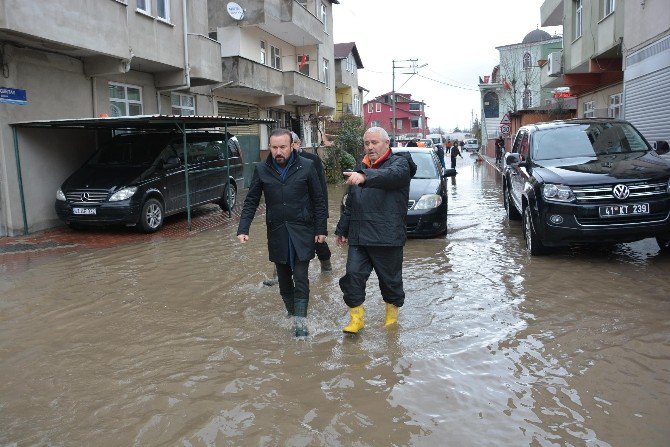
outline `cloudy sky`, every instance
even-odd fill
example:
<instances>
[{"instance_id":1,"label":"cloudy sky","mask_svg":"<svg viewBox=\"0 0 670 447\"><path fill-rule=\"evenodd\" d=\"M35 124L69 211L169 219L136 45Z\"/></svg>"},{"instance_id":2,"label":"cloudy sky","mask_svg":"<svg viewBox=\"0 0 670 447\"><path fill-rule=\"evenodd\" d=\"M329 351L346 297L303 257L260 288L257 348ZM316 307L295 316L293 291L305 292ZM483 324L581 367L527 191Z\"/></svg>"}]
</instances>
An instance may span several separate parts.
<instances>
[{"instance_id":1,"label":"cloudy sky","mask_svg":"<svg viewBox=\"0 0 670 447\"><path fill-rule=\"evenodd\" d=\"M396 69L395 91L412 94L413 98L427 102L426 112L431 128L441 127L449 132L456 126L465 128L470 126L472 115L479 116L479 94L477 86L479 76L490 75L493 67L498 64L499 55L495 47L520 42L527 33L540 26L540 7L544 0L512 0L505 2L497 0L339 0L340 4L333 5L334 43L355 42L364 66L359 72L359 84L371 91L364 97L364 102L392 90L392 62L418 58L417 65L428 64L419 70L417 75L402 74L407 69ZM561 27L541 28L553 35L562 33ZM408 66L410 62L396 62L396 66Z\"/></svg>"}]
</instances>

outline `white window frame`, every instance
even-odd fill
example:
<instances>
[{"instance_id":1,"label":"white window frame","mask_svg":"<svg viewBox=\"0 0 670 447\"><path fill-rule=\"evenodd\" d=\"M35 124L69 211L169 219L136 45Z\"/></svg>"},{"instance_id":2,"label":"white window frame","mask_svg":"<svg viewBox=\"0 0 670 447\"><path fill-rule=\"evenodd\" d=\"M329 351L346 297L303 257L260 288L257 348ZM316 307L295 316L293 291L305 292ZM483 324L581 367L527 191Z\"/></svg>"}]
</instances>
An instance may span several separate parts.
<instances>
[{"instance_id":1,"label":"white window frame","mask_svg":"<svg viewBox=\"0 0 670 447\"><path fill-rule=\"evenodd\" d=\"M417 128L421 128L421 117L418 117L414 118L410 118L410 129ZM413 124L416 120L417 125L415 127Z\"/></svg>"},{"instance_id":2,"label":"white window frame","mask_svg":"<svg viewBox=\"0 0 670 447\"><path fill-rule=\"evenodd\" d=\"M379 127L379 122L377 121L371 121L370 127Z\"/></svg>"},{"instance_id":3,"label":"white window frame","mask_svg":"<svg viewBox=\"0 0 670 447\"><path fill-rule=\"evenodd\" d=\"M353 106L354 112L352 113L356 116L360 116L361 111L360 108L360 98L358 94L354 94L353 97Z\"/></svg>"},{"instance_id":4,"label":"white window frame","mask_svg":"<svg viewBox=\"0 0 670 447\"><path fill-rule=\"evenodd\" d=\"M421 104L417 102L410 102L408 108L408 110L413 111L421 111Z\"/></svg>"},{"instance_id":5,"label":"white window frame","mask_svg":"<svg viewBox=\"0 0 670 447\"><path fill-rule=\"evenodd\" d=\"M192 116L196 115L196 100L195 95L186 94L182 93L172 92L171 95L171 111L173 115L188 116ZM183 105L189 97L192 102L193 106ZM178 105L174 105L173 101L176 97L178 100ZM174 113L176 108L180 113ZM190 113L182 113L185 111Z\"/></svg>"},{"instance_id":6,"label":"white window frame","mask_svg":"<svg viewBox=\"0 0 670 447\"><path fill-rule=\"evenodd\" d=\"M402 130L403 128L403 120L401 119L396 119L396 129L398 129Z\"/></svg>"},{"instance_id":7,"label":"white window frame","mask_svg":"<svg viewBox=\"0 0 670 447\"><path fill-rule=\"evenodd\" d=\"M330 88L329 64L329 60L325 58L323 60L323 73L324 81L326 88Z\"/></svg>"},{"instance_id":8,"label":"white window frame","mask_svg":"<svg viewBox=\"0 0 670 447\"><path fill-rule=\"evenodd\" d=\"M583 103L583 117L586 118L591 118L595 117L595 102L593 101L588 101Z\"/></svg>"},{"instance_id":9,"label":"white window frame","mask_svg":"<svg viewBox=\"0 0 670 447\"><path fill-rule=\"evenodd\" d=\"M130 109L131 104L135 105L139 104L140 108L138 115L143 115L143 102L142 100L143 96L142 87L137 85L125 84L113 82L108 83L109 86L122 87L124 88L124 98L109 98L110 104L110 116L118 116L115 114L111 113L111 108L114 103L122 103L125 105L126 115L120 115L123 116L135 116L133 115L129 115ZM132 100L128 100L128 89L130 88L139 90L140 101Z\"/></svg>"},{"instance_id":10,"label":"white window frame","mask_svg":"<svg viewBox=\"0 0 670 447\"><path fill-rule=\"evenodd\" d=\"M606 17L611 14L615 11L616 3L615 5L616 0L603 0L603 18Z\"/></svg>"},{"instance_id":11,"label":"white window frame","mask_svg":"<svg viewBox=\"0 0 670 447\"><path fill-rule=\"evenodd\" d=\"M281 70L281 49L272 45L270 45L271 51L271 55L270 59L271 67L276 69Z\"/></svg>"},{"instance_id":12,"label":"white window frame","mask_svg":"<svg viewBox=\"0 0 670 447\"><path fill-rule=\"evenodd\" d=\"M574 5L575 3L575 31L574 35L575 35L574 39L576 40L582 36L583 14L583 7L582 0L575 0Z\"/></svg>"},{"instance_id":13,"label":"white window frame","mask_svg":"<svg viewBox=\"0 0 670 447\"><path fill-rule=\"evenodd\" d=\"M170 0L156 0L156 14L158 18L158 19L162 20L166 22L170 22ZM163 5L164 13L163 17L160 15L160 5ZM146 0L149 1L151 0Z\"/></svg>"},{"instance_id":14,"label":"white window frame","mask_svg":"<svg viewBox=\"0 0 670 447\"><path fill-rule=\"evenodd\" d=\"M298 54L297 56L296 63L296 70L304 75L309 76L310 70L309 72L310 64L310 56L309 54L305 54L306 58L306 60L305 64L303 68L304 70L306 67L306 73L302 72L300 68L300 66L302 58L302 54Z\"/></svg>"},{"instance_id":15,"label":"white window frame","mask_svg":"<svg viewBox=\"0 0 670 447\"><path fill-rule=\"evenodd\" d=\"M377 102L376 105L376 112L381 112L381 103Z\"/></svg>"},{"instance_id":16,"label":"white window frame","mask_svg":"<svg viewBox=\"0 0 670 447\"><path fill-rule=\"evenodd\" d=\"M328 23L327 8L325 4L321 2L321 12L320 17L321 15L321 21L323 22L324 26L324 32L328 33Z\"/></svg>"},{"instance_id":17,"label":"white window frame","mask_svg":"<svg viewBox=\"0 0 670 447\"><path fill-rule=\"evenodd\" d=\"M622 119L623 115L623 103L622 101L623 97L621 92L617 94L609 96L608 117L611 118Z\"/></svg>"},{"instance_id":18,"label":"white window frame","mask_svg":"<svg viewBox=\"0 0 670 447\"><path fill-rule=\"evenodd\" d=\"M260 44L260 63L264 65L267 65L267 45L265 41L261 39Z\"/></svg>"},{"instance_id":19,"label":"white window frame","mask_svg":"<svg viewBox=\"0 0 670 447\"><path fill-rule=\"evenodd\" d=\"M373 103L368 103L367 106L368 113L373 113Z\"/></svg>"},{"instance_id":20,"label":"white window frame","mask_svg":"<svg viewBox=\"0 0 670 447\"><path fill-rule=\"evenodd\" d=\"M151 0L136 0L136 10L151 16ZM143 6L140 5L143 4Z\"/></svg>"}]
</instances>

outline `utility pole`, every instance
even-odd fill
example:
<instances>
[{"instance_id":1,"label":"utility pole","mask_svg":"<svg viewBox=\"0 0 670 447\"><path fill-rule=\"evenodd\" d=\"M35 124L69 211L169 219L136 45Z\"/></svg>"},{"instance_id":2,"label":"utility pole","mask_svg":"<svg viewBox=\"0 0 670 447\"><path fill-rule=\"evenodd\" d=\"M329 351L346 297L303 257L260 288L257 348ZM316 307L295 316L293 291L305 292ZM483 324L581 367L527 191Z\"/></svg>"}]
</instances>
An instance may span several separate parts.
<instances>
[{"instance_id":1,"label":"utility pole","mask_svg":"<svg viewBox=\"0 0 670 447\"><path fill-rule=\"evenodd\" d=\"M392 121L391 125L392 129L392 140L395 145L396 135L396 105L395 82L395 70L398 68L406 69L410 69L413 71L402 73L403 74L411 74L410 78L417 73L417 69L425 66L428 64L424 64L420 66L417 66L418 59L409 59L407 60L393 60L392 73L392 90L391 94L392 110ZM408 62L411 64L408 66L396 66L396 62ZM410 80L408 79L405 83Z\"/></svg>"}]
</instances>

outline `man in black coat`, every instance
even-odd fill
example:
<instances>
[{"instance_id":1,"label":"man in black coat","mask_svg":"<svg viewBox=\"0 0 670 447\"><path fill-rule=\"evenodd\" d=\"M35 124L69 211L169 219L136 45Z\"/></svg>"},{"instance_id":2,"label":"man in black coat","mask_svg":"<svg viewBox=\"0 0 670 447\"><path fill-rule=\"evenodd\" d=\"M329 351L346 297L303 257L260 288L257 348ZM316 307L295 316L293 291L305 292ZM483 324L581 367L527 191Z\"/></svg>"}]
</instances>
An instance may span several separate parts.
<instances>
[{"instance_id":1,"label":"man in black coat","mask_svg":"<svg viewBox=\"0 0 670 447\"><path fill-rule=\"evenodd\" d=\"M344 208L335 232L338 246L349 245L345 276L339 281L345 303L349 306L350 323L342 330L347 333L357 333L364 325L364 304L366 283L373 268L378 276L381 293L386 305L386 326L397 322L398 310L404 303L405 296L402 277L403 246L406 239L406 219L410 180L416 169L408 152L393 154L389 146L389 136L383 128L373 126L364 133L365 157L355 172L345 172L346 182L349 186Z\"/></svg>"},{"instance_id":2,"label":"man in black coat","mask_svg":"<svg viewBox=\"0 0 670 447\"><path fill-rule=\"evenodd\" d=\"M325 172L321 159L317 154L313 154L302 150L300 137L296 133L292 132L293 148L298 152L300 156L307 158L313 161L317 172L322 189L324 199L327 219L329 217L328 202L328 193ZM325 239L323 242L317 242L315 246L316 255L320 262L322 271L331 271L332 267L330 259L332 254Z\"/></svg>"},{"instance_id":3,"label":"man in black coat","mask_svg":"<svg viewBox=\"0 0 670 447\"><path fill-rule=\"evenodd\" d=\"M276 264L280 293L289 314L294 316L296 337L308 335L306 320L309 292L308 268L310 260L315 256L315 242L324 242L326 235L326 211L317 172L312 161L302 157L292 148L291 132L285 129L275 129L270 136L270 154L264 162L256 165L248 193L243 206L237 233L238 240L245 244L249 238L249 229L262 195L265 197L268 252L270 261Z\"/></svg>"}]
</instances>

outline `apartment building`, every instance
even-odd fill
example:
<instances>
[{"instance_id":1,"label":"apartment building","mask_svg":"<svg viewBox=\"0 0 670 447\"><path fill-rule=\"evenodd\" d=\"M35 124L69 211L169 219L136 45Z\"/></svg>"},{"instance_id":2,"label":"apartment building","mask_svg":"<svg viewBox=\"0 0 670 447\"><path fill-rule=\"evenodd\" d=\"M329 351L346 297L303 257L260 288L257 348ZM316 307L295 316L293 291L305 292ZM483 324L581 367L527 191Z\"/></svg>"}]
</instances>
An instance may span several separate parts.
<instances>
[{"instance_id":1,"label":"apartment building","mask_svg":"<svg viewBox=\"0 0 670 447\"><path fill-rule=\"evenodd\" d=\"M623 90L623 71L622 66L624 31L624 13L623 2L614 0L545 0L541 7L541 26L563 26L563 53L554 53L543 70L544 86L559 84L546 78L559 78L561 84L570 88L570 94L577 97L577 112L579 117L624 117Z\"/></svg>"},{"instance_id":2,"label":"apartment building","mask_svg":"<svg viewBox=\"0 0 670 447\"><path fill-rule=\"evenodd\" d=\"M0 236L20 234L23 230L22 213L17 162L20 160L25 201L29 209L27 226L31 232L59 224L54 209L54 195L61 182L87 159L95 148L96 133L83 131L22 129L14 136L10 123L26 121L123 115L158 114L213 114L211 96L194 92L198 87L222 83L221 44L209 37L207 3L203 1L169 0L54 0L34 2L19 0L0 0L0 90L13 93L0 95Z\"/></svg>"},{"instance_id":3,"label":"apartment building","mask_svg":"<svg viewBox=\"0 0 670 447\"><path fill-rule=\"evenodd\" d=\"M223 83L212 91L217 112L222 115L274 119L277 126L289 128L301 135L304 146L318 146L323 138L325 116L334 115L336 105L335 94L334 51L332 13L333 4L338 4L338 0L237 0L242 12L230 14L228 0L208 0L210 36L222 44L220 56L223 73ZM261 149L267 146L267 129L251 126L237 132L257 136Z\"/></svg>"},{"instance_id":4,"label":"apartment building","mask_svg":"<svg viewBox=\"0 0 670 447\"><path fill-rule=\"evenodd\" d=\"M363 104L364 106L364 122L366 127L383 127L391 136L395 135L400 139L422 137L428 133L428 119L425 114L425 102L412 99L412 94L395 92L395 111L394 113L392 100L394 95L391 91ZM393 118L395 115L395 129L393 129Z\"/></svg>"},{"instance_id":5,"label":"apartment building","mask_svg":"<svg viewBox=\"0 0 670 447\"><path fill-rule=\"evenodd\" d=\"M337 120L344 114L349 114L357 116L362 116L362 98L364 89L358 85L358 70L364 68L357 48L354 42L340 43L334 45L335 70L336 78L336 105L335 120Z\"/></svg>"}]
</instances>

